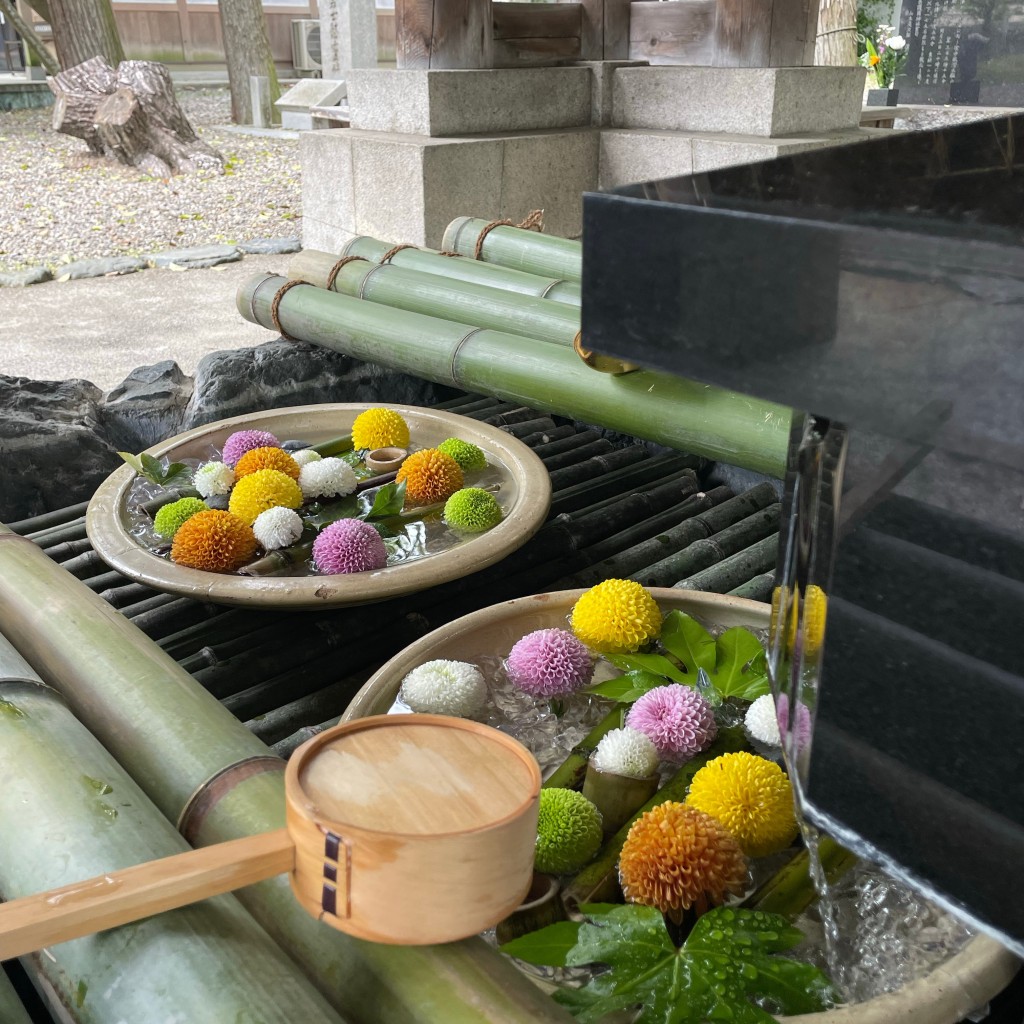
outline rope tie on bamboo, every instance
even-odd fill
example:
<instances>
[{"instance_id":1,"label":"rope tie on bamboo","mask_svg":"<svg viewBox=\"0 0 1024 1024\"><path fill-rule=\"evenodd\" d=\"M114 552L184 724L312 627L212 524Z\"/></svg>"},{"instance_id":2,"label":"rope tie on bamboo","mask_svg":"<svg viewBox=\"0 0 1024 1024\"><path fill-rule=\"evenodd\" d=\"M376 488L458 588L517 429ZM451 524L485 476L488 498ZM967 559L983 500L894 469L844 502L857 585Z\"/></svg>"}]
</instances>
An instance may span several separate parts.
<instances>
[{"instance_id":1,"label":"rope tie on bamboo","mask_svg":"<svg viewBox=\"0 0 1024 1024\"><path fill-rule=\"evenodd\" d=\"M344 266L353 261L363 261L370 262L364 257L352 255L353 256L344 256L335 263L330 269L327 275L326 282L326 290L334 290L337 275Z\"/></svg>"},{"instance_id":2,"label":"rope tie on bamboo","mask_svg":"<svg viewBox=\"0 0 1024 1024\"><path fill-rule=\"evenodd\" d=\"M517 224L510 219L501 219L493 221L484 226L475 242L473 259L481 260L483 244L488 234L497 227L504 226L514 227L525 230L543 231L543 210L535 209L528 214L526 218Z\"/></svg>"},{"instance_id":3,"label":"rope tie on bamboo","mask_svg":"<svg viewBox=\"0 0 1024 1024\"><path fill-rule=\"evenodd\" d=\"M444 250L438 252L438 255L451 258L454 257L461 257L464 255L462 253L454 251L448 251Z\"/></svg>"},{"instance_id":4,"label":"rope tie on bamboo","mask_svg":"<svg viewBox=\"0 0 1024 1024\"><path fill-rule=\"evenodd\" d=\"M415 249L419 247L411 243L401 243L389 250L380 258L379 263L384 264L389 263L394 256L399 252L405 249Z\"/></svg>"},{"instance_id":5,"label":"rope tie on bamboo","mask_svg":"<svg viewBox=\"0 0 1024 1024\"><path fill-rule=\"evenodd\" d=\"M274 327L281 335L285 340L292 341L298 340L287 333L282 326L279 317L279 307L284 295L293 287L311 283L301 279L295 279L286 282L276 293L272 299L270 311L272 322Z\"/></svg>"},{"instance_id":6,"label":"rope tie on bamboo","mask_svg":"<svg viewBox=\"0 0 1024 1024\"><path fill-rule=\"evenodd\" d=\"M453 383L458 387L458 379L456 375L456 366L457 358L462 348L471 337L485 329L478 327L470 331L461 338L452 352L450 364L450 377Z\"/></svg>"}]
</instances>

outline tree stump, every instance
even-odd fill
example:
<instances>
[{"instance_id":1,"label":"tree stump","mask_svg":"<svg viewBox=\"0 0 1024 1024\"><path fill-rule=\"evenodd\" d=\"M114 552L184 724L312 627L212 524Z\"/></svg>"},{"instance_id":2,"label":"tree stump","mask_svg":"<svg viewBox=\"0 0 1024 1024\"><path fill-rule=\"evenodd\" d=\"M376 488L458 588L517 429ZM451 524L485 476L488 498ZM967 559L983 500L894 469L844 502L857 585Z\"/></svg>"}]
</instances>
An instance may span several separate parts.
<instances>
[{"instance_id":1,"label":"tree stump","mask_svg":"<svg viewBox=\"0 0 1024 1024\"><path fill-rule=\"evenodd\" d=\"M224 158L199 138L176 100L169 74L163 65L148 61L122 60L116 72L98 56L47 79L55 100L52 126L56 131L83 139L92 152L159 177L201 169L223 170Z\"/></svg>"}]
</instances>

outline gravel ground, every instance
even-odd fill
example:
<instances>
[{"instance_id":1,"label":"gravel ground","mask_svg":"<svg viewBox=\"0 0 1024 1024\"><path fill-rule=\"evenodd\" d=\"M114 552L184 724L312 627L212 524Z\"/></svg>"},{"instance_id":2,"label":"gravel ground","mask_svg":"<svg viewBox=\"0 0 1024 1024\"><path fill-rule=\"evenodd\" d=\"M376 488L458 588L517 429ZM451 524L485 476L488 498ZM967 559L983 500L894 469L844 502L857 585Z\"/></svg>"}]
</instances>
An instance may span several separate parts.
<instances>
[{"instance_id":1,"label":"gravel ground","mask_svg":"<svg viewBox=\"0 0 1024 1024\"><path fill-rule=\"evenodd\" d=\"M256 238L297 236L301 234L301 181L297 139L248 135L224 129L231 119L228 89L179 89L178 100L200 136L228 159L225 174L199 173L160 180L91 156L82 141L53 131L50 126L51 109L0 112L0 209L6 222L0 237L0 271L45 264L52 270L69 261L88 257L131 255L211 243L234 243Z\"/></svg>"}]
</instances>

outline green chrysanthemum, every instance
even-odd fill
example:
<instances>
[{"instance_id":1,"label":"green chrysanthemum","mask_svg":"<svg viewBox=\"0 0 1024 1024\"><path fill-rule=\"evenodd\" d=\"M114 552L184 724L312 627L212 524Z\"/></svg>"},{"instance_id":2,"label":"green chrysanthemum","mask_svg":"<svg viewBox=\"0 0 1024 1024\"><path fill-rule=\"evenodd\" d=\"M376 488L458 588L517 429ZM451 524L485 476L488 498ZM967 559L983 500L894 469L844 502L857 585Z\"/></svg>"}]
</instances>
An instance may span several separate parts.
<instances>
[{"instance_id":1,"label":"green chrysanthemum","mask_svg":"<svg viewBox=\"0 0 1024 1024\"><path fill-rule=\"evenodd\" d=\"M594 804L577 791L557 788L541 789L539 807L538 832L536 844L535 869L541 873L564 874L578 870L595 855L602 842L602 817Z\"/></svg>"},{"instance_id":2,"label":"green chrysanthemum","mask_svg":"<svg viewBox=\"0 0 1024 1024\"><path fill-rule=\"evenodd\" d=\"M172 539L183 524L192 516L199 512L207 510L208 506L201 499L190 497L185 497L161 507L154 517L154 528L156 533L165 538Z\"/></svg>"},{"instance_id":3,"label":"green chrysanthemum","mask_svg":"<svg viewBox=\"0 0 1024 1024\"><path fill-rule=\"evenodd\" d=\"M502 511L496 499L489 491L479 488L463 488L447 499L444 507L443 518L447 525L453 528L467 532L482 532L496 525L502 518Z\"/></svg>"},{"instance_id":4,"label":"green chrysanthemum","mask_svg":"<svg viewBox=\"0 0 1024 1024\"><path fill-rule=\"evenodd\" d=\"M483 470L487 465L486 455L481 448L474 444L453 437L447 439L437 446L438 450L442 451L451 456L459 465L464 472Z\"/></svg>"}]
</instances>

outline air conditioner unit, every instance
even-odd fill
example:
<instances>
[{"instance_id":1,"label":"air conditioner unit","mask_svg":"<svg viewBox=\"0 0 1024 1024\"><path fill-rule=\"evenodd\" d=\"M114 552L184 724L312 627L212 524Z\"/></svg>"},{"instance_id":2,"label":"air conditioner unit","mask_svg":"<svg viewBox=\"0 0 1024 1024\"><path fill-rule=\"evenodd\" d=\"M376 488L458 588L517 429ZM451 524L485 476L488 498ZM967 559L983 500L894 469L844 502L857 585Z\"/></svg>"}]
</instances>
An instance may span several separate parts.
<instances>
[{"instance_id":1,"label":"air conditioner unit","mask_svg":"<svg viewBox=\"0 0 1024 1024\"><path fill-rule=\"evenodd\" d=\"M291 21L293 66L297 72L322 72L321 45L321 32L319 20L313 19L298 19Z\"/></svg>"}]
</instances>

